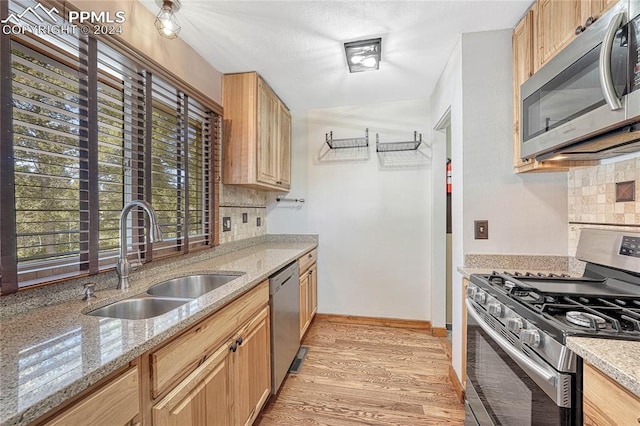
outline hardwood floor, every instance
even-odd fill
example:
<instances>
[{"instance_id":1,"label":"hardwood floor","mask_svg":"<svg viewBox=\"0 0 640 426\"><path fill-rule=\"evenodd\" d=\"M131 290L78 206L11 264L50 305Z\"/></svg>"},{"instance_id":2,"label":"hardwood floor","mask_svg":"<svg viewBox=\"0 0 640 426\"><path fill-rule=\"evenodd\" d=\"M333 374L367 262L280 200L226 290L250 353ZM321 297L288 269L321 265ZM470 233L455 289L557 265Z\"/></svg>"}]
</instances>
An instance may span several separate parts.
<instances>
[{"instance_id":1,"label":"hardwood floor","mask_svg":"<svg viewBox=\"0 0 640 426\"><path fill-rule=\"evenodd\" d=\"M276 400L272 398L254 425L321 425L334 426L363 424L378 425L462 425L464 421L464 406L460 403L448 378L449 360L443 349L442 338L430 336L423 330L416 330L331 322L317 319L311 326L303 343L310 350L299 374L289 376L284 383Z\"/></svg>"}]
</instances>

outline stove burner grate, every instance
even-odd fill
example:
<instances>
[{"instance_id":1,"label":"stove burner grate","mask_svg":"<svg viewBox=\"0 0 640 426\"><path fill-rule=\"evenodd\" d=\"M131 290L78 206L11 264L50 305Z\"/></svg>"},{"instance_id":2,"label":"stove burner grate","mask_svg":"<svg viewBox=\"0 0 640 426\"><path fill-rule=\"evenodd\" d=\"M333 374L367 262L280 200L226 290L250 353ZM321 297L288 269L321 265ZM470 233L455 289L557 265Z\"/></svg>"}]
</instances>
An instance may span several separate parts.
<instances>
[{"instance_id":1,"label":"stove burner grate","mask_svg":"<svg viewBox=\"0 0 640 426\"><path fill-rule=\"evenodd\" d=\"M578 326L599 329L602 325L606 324L606 320L604 318L588 313L576 311L570 311L566 313L566 320L571 323Z\"/></svg>"}]
</instances>

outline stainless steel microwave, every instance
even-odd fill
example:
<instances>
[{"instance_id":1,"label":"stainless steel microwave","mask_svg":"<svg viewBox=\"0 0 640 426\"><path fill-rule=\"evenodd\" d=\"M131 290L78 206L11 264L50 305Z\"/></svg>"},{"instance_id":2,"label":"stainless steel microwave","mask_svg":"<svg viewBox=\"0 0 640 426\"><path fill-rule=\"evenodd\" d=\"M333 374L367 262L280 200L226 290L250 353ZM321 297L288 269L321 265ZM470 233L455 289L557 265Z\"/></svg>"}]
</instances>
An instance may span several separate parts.
<instances>
[{"instance_id":1,"label":"stainless steel microwave","mask_svg":"<svg viewBox=\"0 0 640 426\"><path fill-rule=\"evenodd\" d=\"M640 0L622 0L596 21L521 86L521 158L536 158L540 160L551 158L590 159L603 158L640 150Z\"/></svg>"}]
</instances>

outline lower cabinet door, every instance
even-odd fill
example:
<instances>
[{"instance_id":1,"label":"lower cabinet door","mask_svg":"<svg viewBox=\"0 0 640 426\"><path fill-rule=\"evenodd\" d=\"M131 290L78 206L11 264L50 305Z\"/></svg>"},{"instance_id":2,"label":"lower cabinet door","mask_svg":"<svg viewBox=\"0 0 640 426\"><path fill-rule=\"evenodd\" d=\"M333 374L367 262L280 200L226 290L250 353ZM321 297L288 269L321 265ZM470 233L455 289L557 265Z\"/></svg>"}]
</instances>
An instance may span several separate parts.
<instances>
[{"instance_id":1,"label":"lower cabinet door","mask_svg":"<svg viewBox=\"0 0 640 426\"><path fill-rule=\"evenodd\" d=\"M300 313L299 314L300 340L302 340L304 334L308 326L310 321L309 300L309 276L307 272L299 277L300 283L300 288L299 295L300 299L299 306Z\"/></svg>"},{"instance_id":2,"label":"lower cabinet door","mask_svg":"<svg viewBox=\"0 0 640 426\"><path fill-rule=\"evenodd\" d=\"M238 425L251 425L269 396L271 388L270 329L269 308L268 305L252 320L248 328L239 335L235 342L238 351L232 355L234 399L234 423Z\"/></svg>"},{"instance_id":3,"label":"lower cabinet door","mask_svg":"<svg viewBox=\"0 0 640 426\"><path fill-rule=\"evenodd\" d=\"M317 311L317 305L318 307L317 298L317 265L315 264L310 268L309 273L309 321L311 321L315 315Z\"/></svg>"},{"instance_id":4,"label":"lower cabinet door","mask_svg":"<svg viewBox=\"0 0 640 426\"><path fill-rule=\"evenodd\" d=\"M139 414L139 386L138 367L133 367L126 372L109 382L45 424L49 426L61 426L87 424L99 426L106 426L129 425L134 417Z\"/></svg>"},{"instance_id":5,"label":"lower cabinet door","mask_svg":"<svg viewBox=\"0 0 640 426\"><path fill-rule=\"evenodd\" d=\"M227 426L232 424L231 415L230 379L231 369L231 359L230 342L226 342L221 348L208 358L191 374L180 383L165 397L153 407L153 426Z\"/></svg>"}]
</instances>

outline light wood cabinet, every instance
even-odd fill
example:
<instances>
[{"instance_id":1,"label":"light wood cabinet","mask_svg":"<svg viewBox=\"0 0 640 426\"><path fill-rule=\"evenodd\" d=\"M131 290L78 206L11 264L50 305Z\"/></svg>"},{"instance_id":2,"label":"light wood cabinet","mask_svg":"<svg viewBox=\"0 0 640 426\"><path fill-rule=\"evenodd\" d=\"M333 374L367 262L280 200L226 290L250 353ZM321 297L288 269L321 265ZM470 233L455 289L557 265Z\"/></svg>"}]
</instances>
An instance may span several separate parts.
<instances>
[{"instance_id":1,"label":"light wood cabinet","mask_svg":"<svg viewBox=\"0 0 640 426\"><path fill-rule=\"evenodd\" d=\"M310 325L317 311L317 262L316 264L317 251L314 249L299 259L300 273L299 282L300 280L300 297L299 302L300 314L299 318L300 334L300 340L302 341L303 337Z\"/></svg>"},{"instance_id":2,"label":"light wood cabinet","mask_svg":"<svg viewBox=\"0 0 640 426\"><path fill-rule=\"evenodd\" d=\"M585 426L602 426L635 425L640 424L640 399L628 391L606 375L591 365L585 362L583 372L583 413Z\"/></svg>"},{"instance_id":3,"label":"light wood cabinet","mask_svg":"<svg viewBox=\"0 0 640 426\"><path fill-rule=\"evenodd\" d=\"M582 25L583 7L582 0L538 0L534 10L536 14L537 36L536 64L535 69L537 71L576 37L576 28Z\"/></svg>"},{"instance_id":4,"label":"light wood cabinet","mask_svg":"<svg viewBox=\"0 0 640 426\"><path fill-rule=\"evenodd\" d=\"M177 426L200 425L224 426L231 424L231 411L232 403L229 393L231 386L231 352L229 348L233 341L229 341L221 347L156 405L152 409L154 426Z\"/></svg>"},{"instance_id":5,"label":"light wood cabinet","mask_svg":"<svg viewBox=\"0 0 640 426\"><path fill-rule=\"evenodd\" d=\"M266 306L236 339L237 349L232 358L234 399L233 403L234 409L234 424L243 425L251 425L256 418L261 408L269 397L271 388L270 333L269 310Z\"/></svg>"},{"instance_id":6,"label":"light wood cabinet","mask_svg":"<svg viewBox=\"0 0 640 426\"><path fill-rule=\"evenodd\" d=\"M285 105L256 72L236 74L228 74L223 77L223 95L224 117L222 158L223 168L223 183L242 185L264 190L288 191L290 187L291 137L291 116Z\"/></svg>"},{"instance_id":7,"label":"light wood cabinet","mask_svg":"<svg viewBox=\"0 0 640 426\"><path fill-rule=\"evenodd\" d=\"M139 389L139 371L137 367L133 367L107 383L101 386L44 424L48 426L61 426L87 424L99 426L114 426L135 424L134 419L140 412Z\"/></svg>"},{"instance_id":8,"label":"light wood cabinet","mask_svg":"<svg viewBox=\"0 0 640 426\"><path fill-rule=\"evenodd\" d=\"M224 342L192 372L178 384L163 398L153 406L152 413L154 426L170 426L251 425L269 396L271 387L269 306L264 306L229 339Z\"/></svg>"},{"instance_id":9,"label":"light wood cabinet","mask_svg":"<svg viewBox=\"0 0 640 426\"><path fill-rule=\"evenodd\" d=\"M261 307L268 303L269 295L268 281L265 281L252 290L213 315L187 331L177 338L150 353L151 377L152 396L156 398L191 372L209 356L223 340L227 338L249 321Z\"/></svg>"}]
</instances>

